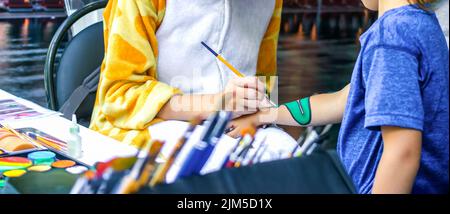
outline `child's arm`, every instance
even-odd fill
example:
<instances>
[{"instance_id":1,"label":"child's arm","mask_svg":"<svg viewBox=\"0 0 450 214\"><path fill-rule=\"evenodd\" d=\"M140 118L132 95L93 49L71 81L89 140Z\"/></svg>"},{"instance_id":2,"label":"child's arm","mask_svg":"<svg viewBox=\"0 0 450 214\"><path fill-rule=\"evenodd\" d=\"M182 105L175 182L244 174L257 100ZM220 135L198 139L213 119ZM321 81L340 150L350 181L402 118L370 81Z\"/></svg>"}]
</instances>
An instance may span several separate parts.
<instances>
[{"instance_id":1,"label":"child's arm","mask_svg":"<svg viewBox=\"0 0 450 214\"><path fill-rule=\"evenodd\" d=\"M288 109L285 104L280 106L281 107L261 110L258 116L258 120L257 124L260 125L274 123L282 125L299 126L315 126L341 122L345 108L349 91L350 85L348 85L341 90L337 92L328 94L321 94L312 96L309 100L310 106L309 112L310 114L310 120L303 123L300 123L294 119L293 112ZM303 109L305 113L308 113L307 109Z\"/></svg>"},{"instance_id":2,"label":"child's arm","mask_svg":"<svg viewBox=\"0 0 450 214\"><path fill-rule=\"evenodd\" d=\"M306 113L310 113L310 115L305 117L310 119L305 119L306 123L300 123L295 120L293 116L284 104L277 108L269 108L260 110L258 113L241 117L231 121L229 125L233 130L227 134L232 137L238 137L242 129L253 125L258 126L266 124L272 124L274 123L282 125L299 126L310 126L322 125L341 122L345 108L349 91L350 85L348 85L338 92L327 94L321 94L313 96L304 100L309 103L309 109L303 109Z\"/></svg>"},{"instance_id":3,"label":"child's arm","mask_svg":"<svg viewBox=\"0 0 450 214\"><path fill-rule=\"evenodd\" d=\"M406 194L411 192L419 167L421 154L422 134L421 132L417 130L394 127L381 126L383 142L384 142L383 153L376 172L372 193L376 194L381 193L385 193Z\"/></svg>"}]
</instances>

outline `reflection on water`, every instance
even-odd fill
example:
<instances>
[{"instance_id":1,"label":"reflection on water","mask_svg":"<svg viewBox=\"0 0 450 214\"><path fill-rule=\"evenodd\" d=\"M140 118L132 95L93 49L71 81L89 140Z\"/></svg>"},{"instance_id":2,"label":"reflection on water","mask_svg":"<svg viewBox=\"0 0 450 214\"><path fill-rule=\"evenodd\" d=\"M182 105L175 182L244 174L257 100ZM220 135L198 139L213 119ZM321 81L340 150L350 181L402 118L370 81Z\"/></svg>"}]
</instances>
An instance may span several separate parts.
<instances>
[{"instance_id":1,"label":"reflection on water","mask_svg":"<svg viewBox=\"0 0 450 214\"><path fill-rule=\"evenodd\" d=\"M300 97L319 92L326 92L340 89L348 82L358 50L358 37L363 31L368 26L374 21L375 17L367 12L357 12L353 13L324 13L319 16L315 13L295 13L283 14L279 50L279 79L280 102L285 102ZM52 36L62 22L62 19L16 19L14 20L0 20L0 88L16 95L33 101L45 106L46 102L43 77L44 62L47 49Z\"/></svg>"},{"instance_id":2,"label":"reflection on water","mask_svg":"<svg viewBox=\"0 0 450 214\"><path fill-rule=\"evenodd\" d=\"M0 88L18 96L34 101L41 105L46 106L46 101L44 87L44 77L43 73L45 58L50 41L58 26L62 23L63 19L13 19L9 20L0 20Z\"/></svg>"},{"instance_id":3,"label":"reflection on water","mask_svg":"<svg viewBox=\"0 0 450 214\"><path fill-rule=\"evenodd\" d=\"M283 14L281 27L281 31L278 56L279 60L278 67L280 78L279 82L280 102L285 102L299 97L308 96L314 93L323 92L328 92L338 90L344 86L349 82L354 63L358 53L359 41L359 37L363 32L375 19L375 14L371 14L366 11L351 13L326 13L319 15L315 13L291 14Z\"/></svg>"}]
</instances>

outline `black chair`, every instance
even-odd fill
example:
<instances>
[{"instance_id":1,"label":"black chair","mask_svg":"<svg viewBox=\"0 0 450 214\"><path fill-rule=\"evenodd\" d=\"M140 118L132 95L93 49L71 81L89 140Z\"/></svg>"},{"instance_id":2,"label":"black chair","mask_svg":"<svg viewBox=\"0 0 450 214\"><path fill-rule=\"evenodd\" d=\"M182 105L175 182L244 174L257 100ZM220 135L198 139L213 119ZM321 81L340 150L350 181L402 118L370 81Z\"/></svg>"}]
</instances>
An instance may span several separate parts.
<instances>
[{"instance_id":1,"label":"black chair","mask_svg":"<svg viewBox=\"0 0 450 214\"><path fill-rule=\"evenodd\" d=\"M106 7L108 0L90 3L67 18L61 25L55 34L50 44L47 55L44 72L45 76L45 86L48 104L48 107L53 110L59 110L75 89L82 84L83 80L101 65L104 55L103 22L96 23L83 30L75 36L69 41L64 49L56 70L56 59L58 52L72 25L89 13ZM90 93L77 110L76 114L79 120L79 123L85 126L89 126L90 119L95 101L95 93Z\"/></svg>"}]
</instances>

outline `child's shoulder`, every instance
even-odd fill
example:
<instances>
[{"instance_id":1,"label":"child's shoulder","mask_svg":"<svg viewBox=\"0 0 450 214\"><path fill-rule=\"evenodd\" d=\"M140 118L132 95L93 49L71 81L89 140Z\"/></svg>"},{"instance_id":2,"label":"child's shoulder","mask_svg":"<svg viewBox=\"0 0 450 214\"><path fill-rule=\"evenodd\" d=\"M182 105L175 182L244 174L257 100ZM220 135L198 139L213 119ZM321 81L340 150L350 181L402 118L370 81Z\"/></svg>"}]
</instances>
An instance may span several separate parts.
<instances>
[{"instance_id":1,"label":"child's shoulder","mask_svg":"<svg viewBox=\"0 0 450 214\"><path fill-rule=\"evenodd\" d=\"M426 11L422 9L418 8L414 6L406 6L393 11L385 16L381 18L379 28L383 31L394 31L400 33L410 33L423 31L436 30L435 27L439 27L439 23L433 11Z\"/></svg>"},{"instance_id":2,"label":"child's shoulder","mask_svg":"<svg viewBox=\"0 0 450 214\"><path fill-rule=\"evenodd\" d=\"M417 8L413 6L406 6L399 8L386 12L380 19L379 18L367 32L366 38L369 42L364 43L369 47L372 46L386 45L391 46L399 46L415 52L419 50L419 46L424 43L423 40L431 39L430 35L436 35L443 32L442 31L434 13Z\"/></svg>"}]
</instances>

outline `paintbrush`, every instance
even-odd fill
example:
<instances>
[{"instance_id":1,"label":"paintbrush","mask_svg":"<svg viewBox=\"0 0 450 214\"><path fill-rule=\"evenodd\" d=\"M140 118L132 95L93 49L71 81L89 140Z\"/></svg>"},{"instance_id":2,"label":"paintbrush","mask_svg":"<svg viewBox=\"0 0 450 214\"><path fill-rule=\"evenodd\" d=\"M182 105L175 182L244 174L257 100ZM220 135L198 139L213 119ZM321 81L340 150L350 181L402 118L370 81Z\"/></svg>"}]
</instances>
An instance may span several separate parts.
<instances>
[{"instance_id":1,"label":"paintbrush","mask_svg":"<svg viewBox=\"0 0 450 214\"><path fill-rule=\"evenodd\" d=\"M59 140L57 140L53 138L46 137L36 133L30 132L23 133L33 138L34 139L43 141L48 142L52 142L50 143L58 145L62 147L67 147L67 143Z\"/></svg>"},{"instance_id":2,"label":"paintbrush","mask_svg":"<svg viewBox=\"0 0 450 214\"><path fill-rule=\"evenodd\" d=\"M203 132L203 136L202 136L200 141L195 144L193 149L190 150L176 178L185 177L193 175L200 174L202 169L211 155L214 149L225 130L228 123L231 120L232 112L220 111L213 115L207 120L210 122Z\"/></svg>"},{"instance_id":3,"label":"paintbrush","mask_svg":"<svg viewBox=\"0 0 450 214\"><path fill-rule=\"evenodd\" d=\"M151 175L154 170L154 164L158 155L160 152L165 142L157 141L153 141L155 142L149 143L146 147L144 151L148 151L144 158L139 158L133 166L131 172L124 177L117 186L112 193L121 194L127 194L137 192L141 187L147 183Z\"/></svg>"},{"instance_id":4,"label":"paintbrush","mask_svg":"<svg viewBox=\"0 0 450 214\"><path fill-rule=\"evenodd\" d=\"M145 141L141 141L137 146L137 150L134 156L130 157L121 157L115 158L107 162L100 162L96 163L96 171L91 173L86 173L78 179L77 186L74 186L72 193L80 193L102 193L106 191L112 191L113 187L111 187L120 181L125 175L125 173L112 173L115 172L124 172L130 169L135 163L143 147L149 144ZM109 181L112 178L114 182Z\"/></svg>"},{"instance_id":5,"label":"paintbrush","mask_svg":"<svg viewBox=\"0 0 450 214\"><path fill-rule=\"evenodd\" d=\"M27 135L22 134L9 126L5 124L2 124L2 127L7 130L11 132L21 139L31 143L32 144L40 149L48 149L45 146L38 142L34 140L30 137Z\"/></svg>"},{"instance_id":6,"label":"paintbrush","mask_svg":"<svg viewBox=\"0 0 450 214\"><path fill-rule=\"evenodd\" d=\"M156 160L159 159L163 159L161 151L165 143L166 142L160 141L155 141L155 143L154 144L150 150L148 158L145 163L143 167L142 166L137 177L136 178L140 187L147 185L154 174L154 173L156 169Z\"/></svg>"},{"instance_id":7,"label":"paintbrush","mask_svg":"<svg viewBox=\"0 0 450 214\"><path fill-rule=\"evenodd\" d=\"M204 42L202 40L201 44L212 53L215 57L229 68L233 73L239 77L245 77L245 75L243 74L230 63L222 56L221 55L217 53ZM267 99L272 106L273 107L277 107L277 106L274 102L270 100L267 94L265 94L266 99Z\"/></svg>"},{"instance_id":8,"label":"paintbrush","mask_svg":"<svg viewBox=\"0 0 450 214\"><path fill-rule=\"evenodd\" d=\"M40 143L46 146L50 147L59 151L61 151L67 153L67 146L65 145L61 145L57 143L46 139L39 136L29 136L32 138L36 140ZM31 135L33 134L31 133L30 133Z\"/></svg>"},{"instance_id":9,"label":"paintbrush","mask_svg":"<svg viewBox=\"0 0 450 214\"><path fill-rule=\"evenodd\" d=\"M259 154L255 156L255 157L252 161L253 164L258 163L260 163L262 158L264 154L268 148L268 145L266 144L264 144L264 146L261 150Z\"/></svg>"},{"instance_id":10,"label":"paintbrush","mask_svg":"<svg viewBox=\"0 0 450 214\"><path fill-rule=\"evenodd\" d=\"M224 167L229 168L234 166L238 160L239 157L242 153L247 147L249 145L253 142L255 134L256 134L256 129L253 127L247 127L249 128L244 128L241 132L241 136L243 136L241 140L235 150L229 155L228 159L224 162Z\"/></svg>"},{"instance_id":11,"label":"paintbrush","mask_svg":"<svg viewBox=\"0 0 450 214\"><path fill-rule=\"evenodd\" d=\"M252 155L245 159L242 163L243 166L251 165L253 164L253 160L258 154L262 149L262 148L266 146L265 141L267 137L265 137L259 145L253 155Z\"/></svg>"},{"instance_id":12,"label":"paintbrush","mask_svg":"<svg viewBox=\"0 0 450 214\"><path fill-rule=\"evenodd\" d=\"M175 146L174 150L168 157L166 161L157 165L156 170L150 182L150 186L154 186L160 183L163 183L167 173L169 169L172 165L185 144L194 131L197 125L201 125L199 124L203 121L202 120L199 116L191 121L189 126L185 133L183 135L179 140Z\"/></svg>"}]
</instances>

